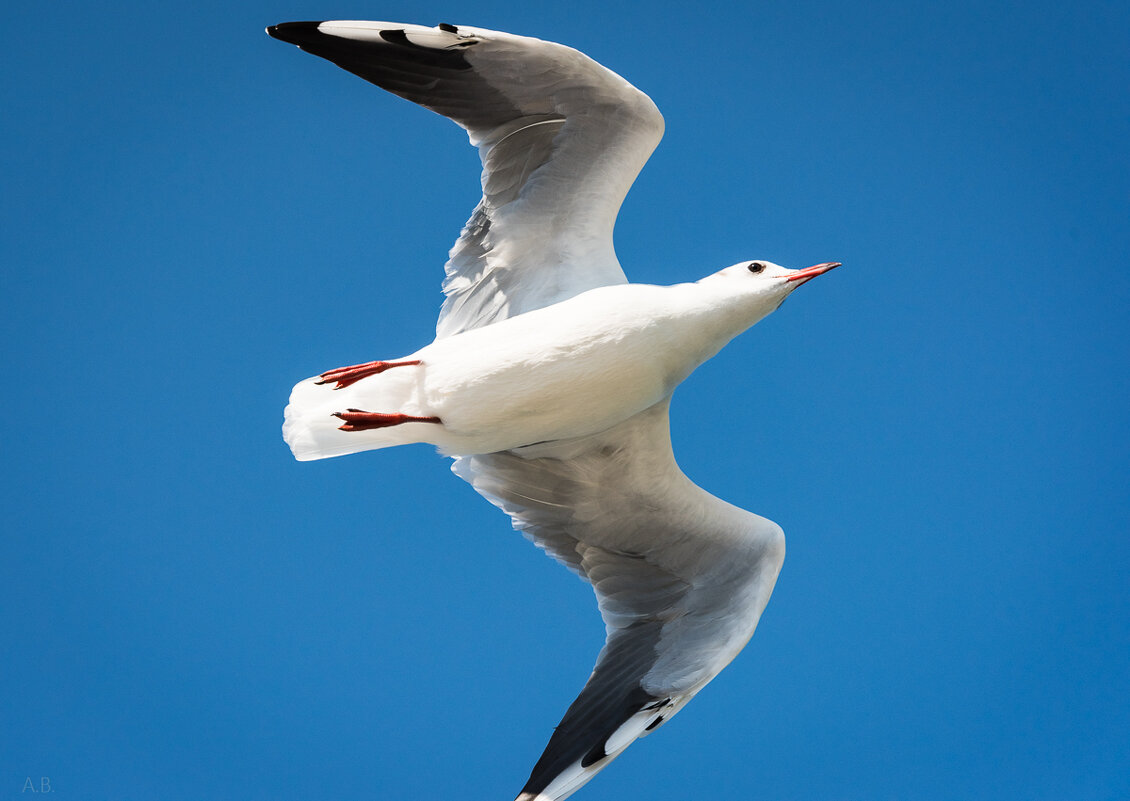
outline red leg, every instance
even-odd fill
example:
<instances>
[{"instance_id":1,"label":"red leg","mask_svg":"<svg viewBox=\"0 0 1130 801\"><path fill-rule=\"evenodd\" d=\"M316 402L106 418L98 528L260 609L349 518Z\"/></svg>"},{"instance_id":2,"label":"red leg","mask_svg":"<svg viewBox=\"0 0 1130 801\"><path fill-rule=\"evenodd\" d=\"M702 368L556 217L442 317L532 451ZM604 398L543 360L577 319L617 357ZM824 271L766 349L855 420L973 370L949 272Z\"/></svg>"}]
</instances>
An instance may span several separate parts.
<instances>
[{"instance_id":1,"label":"red leg","mask_svg":"<svg viewBox=\"0 0 1130 801\"><path fill-rule=\"evenodd\" d=\"M322 380L314 382L319 385L336 382L335 390L344 388L366 377L380 373L393 367L417 365L421 363L418 359L398 362L377 361L329 370L319 376Z\"/></svg>"},{"instance_id":2,"label":"red leg","mask_svg":"<svg viewBox=\"0 0 1130 801\"><path fill-rule=\"evenodd\" d=\"M401 414L389 414L365 411L351 408L344 412L338 412L333 415L344 421L344 425L339 426L339 430L348 431L359 431L389 427L411 422L442 423L439 417L426 417Z\"/></svg>"}]
</instances>

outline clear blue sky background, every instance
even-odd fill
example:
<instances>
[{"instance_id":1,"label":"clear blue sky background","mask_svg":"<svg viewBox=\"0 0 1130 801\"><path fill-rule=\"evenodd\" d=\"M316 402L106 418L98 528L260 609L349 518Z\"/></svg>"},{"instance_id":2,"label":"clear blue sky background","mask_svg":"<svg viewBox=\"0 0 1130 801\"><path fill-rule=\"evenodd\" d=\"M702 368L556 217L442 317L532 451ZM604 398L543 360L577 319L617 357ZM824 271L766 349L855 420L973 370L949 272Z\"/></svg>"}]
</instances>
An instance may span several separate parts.
<instances>
[{"instance_id":1,"label":"clear blue sky background","mask_svg":"<svg viewBox=\"0 0 1130 801\"><path fill-rule=\"evenodd\" d=\"M696 373L674 397L675 449L687 474L718 495L781 522L790 551L776 591L750 647L669 726L632 748L577 798L629 800L1120 799L1130 798L1130 413L1130 12L1124 2L764 3L254 2L172 6L127 2L18 4L5 11L0 141L3 511L0 569L0 799L19 798L26 777L48 777L59 799L511 799L589 670L604 633L588 588L526 543L426 446L298 465L278 436L290 384L321 369L408 352L431 339L445 254L478 197L478 160L458 128L262 33L264 25L293 19L366 18L475 24L553 39L579 47L652 95L666 116L668 134L627 200L616 232L620 257L633 280L671 284L758 256L792 266L843 261Z\"/></svg>"}]
</instances>

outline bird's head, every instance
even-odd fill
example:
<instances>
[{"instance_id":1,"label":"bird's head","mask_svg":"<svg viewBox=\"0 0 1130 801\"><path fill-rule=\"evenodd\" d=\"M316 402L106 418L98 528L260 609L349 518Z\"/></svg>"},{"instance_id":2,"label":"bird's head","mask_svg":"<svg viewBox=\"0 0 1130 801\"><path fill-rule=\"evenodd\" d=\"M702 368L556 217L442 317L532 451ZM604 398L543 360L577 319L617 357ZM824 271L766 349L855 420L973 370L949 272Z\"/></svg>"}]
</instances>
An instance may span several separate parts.
<instances>
[{"instance_id":1,"label":"bird's head","mask_svg":"<svg viewBox=\"0 0 1130 801\"><path fill-rule=\"evenodd\" d=\"M789 269L765 260L741 261L700 280L699 284L708 284L721 290L727 295L738 296L743 299L743 306L754 305L760 313L758 319L777 309L793 290L815 277L840 266L840 262L824 262L800 270Z\"/></svg>"},{"instance_id":2,"label":"bird's head","mask_svg":"<svg viewBox=\"0 0 1130 801\"><path fill-rule=\"evenodd\" d=\"M704 278L703 281L726 281L730 291L737 288L735 281L741 281L740 290L742 295L762 296L776 308L797 287L840 266L839 261L828 261L800 270L793 270L763 259L759 259L752 261L741 261Z\"/></svg>"},{"instance_id":3,"label":"bird's head","mask_svg":"<svg viewBox=\"0 0 1130 801\"><path fill-rule=\"evenodd\" d=\"M797 270L789 269L765 260L742 261L717 272L706 279L723 278L729 280L740 279L756 290L773 294L787 293L811 279L841 265L839 262L828 262Z\"/></svg>"}]
</instances>

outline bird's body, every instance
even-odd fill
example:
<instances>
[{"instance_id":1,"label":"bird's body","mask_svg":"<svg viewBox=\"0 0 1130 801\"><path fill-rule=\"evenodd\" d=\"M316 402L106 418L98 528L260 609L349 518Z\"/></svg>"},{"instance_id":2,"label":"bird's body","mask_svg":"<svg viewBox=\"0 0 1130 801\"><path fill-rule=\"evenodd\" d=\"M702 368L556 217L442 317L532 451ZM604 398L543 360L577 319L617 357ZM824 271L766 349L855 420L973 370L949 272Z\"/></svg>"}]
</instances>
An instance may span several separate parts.
<instances>
[{"instance_id":1,"label":"bird's body","mask_svg":"<svg viewBox=\"0 0 1130 801\"><path fill-rule=\"evenodd\" d=\"M296 386L286 417L285 436L299 458L315 458L414 442L428 442L453 455L504 451L543 441L577 438L603 431L666 398L689 374L765 311L763 297L733 291L737 279L723 280L720 273L711 280L669 287L626 283L596 288L558 303L438 340L413 353L390 361L419 363L388 370L330 393L314 377ZM364 431L340 431L334 412L343 408L392 410L419 417L439 417L440 424L414 423ZM727 269L740 275L744 264Z\"/></svg>"},{"instance_id":2,"label":"bird's body","mask_svg":"<svg viewBox=\"0 0 1130 801\"><path fill-rule=\"evenodd\" d=\"M734 337L776 309L793 289L838 264L825 262L798 272L763 261L740 262L692 283L663 287L628 283L612 249L612 228L622 199L663 133L663 118L647 96L581 53L562 45L465 26L340 21L285 23L267 31L403 97L447 116L466 129L483 162L483 196L450 254L435 341L406 356L328 371L293 388L283 432L297 459L308 460L414 442L430 442L456 459L452 470L510 516L515 528L594 587L608 637L589 680L552 735L518 800L559 801L572 794L635 740L669 720L746 645L767 603L784 559L784 534L774 522L722 501L689 481L674 461L668 427L668 409L673 389Z\"/></svg>"}]
</instances>

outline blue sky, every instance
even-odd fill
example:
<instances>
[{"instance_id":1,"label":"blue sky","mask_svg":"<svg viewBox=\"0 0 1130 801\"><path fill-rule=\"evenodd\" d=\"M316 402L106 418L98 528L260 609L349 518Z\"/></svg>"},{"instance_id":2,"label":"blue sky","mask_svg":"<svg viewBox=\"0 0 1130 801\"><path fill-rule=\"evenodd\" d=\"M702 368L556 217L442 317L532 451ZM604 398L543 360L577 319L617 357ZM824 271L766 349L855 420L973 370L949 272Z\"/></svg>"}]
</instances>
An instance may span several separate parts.
<instances>
[{"instance_id":1,"label":"blue sky","mask_svg":"<svg viewBox=\"0 0 1130 801\"><path fill-rule=\"evenodd\" d=\"M780 522L790 550L774 595L751 645L669 726L630 749L577 799L1124 799L1130 796L1130 543L1130 316L1130 13L1124 3L568 3L203 3L179 9L128 1L111 5L64 3L8 8L3 32L0 353L8 380L2 408L4 533L0 545L0 799L21 797L26 777L72 799L512 798L591 667L603 634L590 590L511 531L508 522L422 446L307 464L293 462L278 433L291 383L326 368L409 352L431 339L444 255L477 199L478 159L456 127L262 33L263 26L292 19L354 18L474 24L576 45L650 94L667 117L667 135L626 201L617 229L618 254L632 280L672 284L750 257L796 266L843 261L703 367L674 396L675 451L686 473L719 496Z\"/></svg>"}]
</instances>

